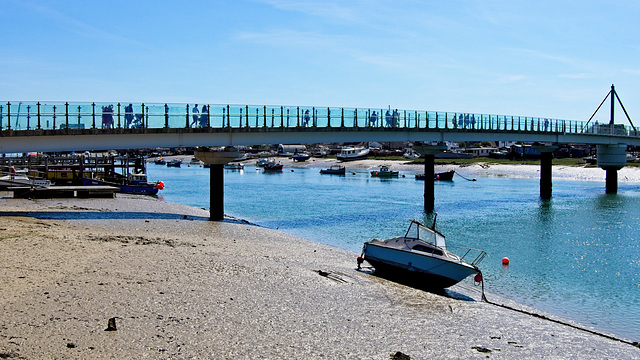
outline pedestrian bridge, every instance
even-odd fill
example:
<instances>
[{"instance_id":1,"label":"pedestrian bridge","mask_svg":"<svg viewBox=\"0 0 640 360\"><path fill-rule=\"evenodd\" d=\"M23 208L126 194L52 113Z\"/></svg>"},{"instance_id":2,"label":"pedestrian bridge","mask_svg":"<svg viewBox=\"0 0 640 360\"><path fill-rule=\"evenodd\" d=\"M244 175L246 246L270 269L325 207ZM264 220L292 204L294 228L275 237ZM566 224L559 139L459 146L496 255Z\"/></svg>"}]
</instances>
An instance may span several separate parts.
<instances>
[{"instance_id":1,"label":"pedestrian bridge","mask_svg":"<svg viewBox=\"0 0 640 360\"><path fill-rule=\"evenodd\" d=\"M219 146L273 144L384 141L436 142L445 141L515 141L532 142L640 145L640 133L632 126L617 124L535 117L383 108L337 108L333 107L197 104L158 104L105 102L101 103L37 102L7 102L0 104L0 153L43 151L60 151L170 147Z\"/></svg>"}]
</instances>

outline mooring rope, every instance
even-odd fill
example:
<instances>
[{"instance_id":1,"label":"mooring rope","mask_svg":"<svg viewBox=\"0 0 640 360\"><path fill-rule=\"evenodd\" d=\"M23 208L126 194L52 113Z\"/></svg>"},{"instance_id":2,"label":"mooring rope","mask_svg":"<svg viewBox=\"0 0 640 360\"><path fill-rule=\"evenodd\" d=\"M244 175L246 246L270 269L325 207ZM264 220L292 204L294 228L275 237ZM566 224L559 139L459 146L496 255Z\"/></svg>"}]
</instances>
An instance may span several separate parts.
<instances>
[{"instance_id":1,"label":"mooring rope","mask_svg":"<svg viewBox=\"0 0 640 360\"><path fill-rule=\"evenodd\" d=\"M484 290L484 282L483 280L482 289L482 300L489 304L535 317L571 327L572 328L593 334L599 336L612 340L631 345L635 347L640 348L640 344L637 342L632 342L624 339L609 335L582 327L571 324L570 323L555 319L539 314L516 308L503 304L496 303L491 301L486 298Z\"/></svg>"},{"instance_id":2,"label":"mooring rope","mask_svg":"<svg viewBox=\"0 0 640 360\"><path fill-rule=\"evenodd\" d=\"M475 178L471 179L468 178L460 174L459 172L455 171L455 175L456 174L464 179L468 181L476 181L476 179Z\"/></svg>"}]
</instances>

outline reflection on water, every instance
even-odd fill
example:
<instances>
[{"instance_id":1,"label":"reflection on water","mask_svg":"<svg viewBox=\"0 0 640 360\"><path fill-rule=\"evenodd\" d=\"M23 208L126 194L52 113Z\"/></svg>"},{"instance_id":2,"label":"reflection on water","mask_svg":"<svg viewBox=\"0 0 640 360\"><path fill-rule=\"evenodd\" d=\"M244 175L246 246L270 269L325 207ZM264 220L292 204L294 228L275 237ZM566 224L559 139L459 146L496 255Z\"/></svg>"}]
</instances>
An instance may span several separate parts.
<instances>
[{"instance_id":1,"label":"reflection on water","mask_svg":"<svg viewBox=\"0 0 640 360\"><path fill-rule=\"evenodd\" d=\"M640 233L640 185L621 183L617 195L604 194L604 182L554 181L553 199L546 201L539 200L539 179L480 178L475 182L463 181L456 177L453 182L436 182L435 187L437 219L437 229L445 235L450 245L482 249L489 254L480 265L486 280L486 290L518 301L637 341L640 337ZM250 168L243 171L225 172L225 213L315 241L340 247L359 253L363 243L374 237L385 238L404 234L411 218L431 225L434 216L423 212L423 182L415 180L410 172L405 178L380 180L372 177L364 170L338 177L318 174L318 169L297 169L267 176ZM165 200L208 209L208 169L194 167L178 169L150 165L148 170L151 180L164 180L166 187L161 195ZM502 267L501 259L506 256L512 261L508 267Z\"/></svg>"}]
</instances>

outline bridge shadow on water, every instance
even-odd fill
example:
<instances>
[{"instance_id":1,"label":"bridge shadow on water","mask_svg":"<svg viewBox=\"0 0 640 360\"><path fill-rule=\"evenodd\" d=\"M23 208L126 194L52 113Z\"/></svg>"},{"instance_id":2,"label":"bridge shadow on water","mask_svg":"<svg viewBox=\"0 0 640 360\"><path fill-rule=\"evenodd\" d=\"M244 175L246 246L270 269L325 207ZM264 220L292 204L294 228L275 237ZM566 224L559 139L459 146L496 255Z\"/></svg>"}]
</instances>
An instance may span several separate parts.
<instances>
[{"instance_id":1,"label":"bridge shadow on water","mask_svg":"<svg viewBox=\"0 0 640 360\"><path fill-rule=\"evenodd\" d=\"M106 212L102 211L0 211L0 217L10 216L31 217L39 219L58 220L105 220L122 219L149 220L153 219L162 220L183 220L206 221L210 221L209 217L187 215L183 214L171 213L141 212L135 212L125 211L121 212L113 211ZM226 220L224 221L233 222L237 220Z\"/></svg>"}]
</instances>

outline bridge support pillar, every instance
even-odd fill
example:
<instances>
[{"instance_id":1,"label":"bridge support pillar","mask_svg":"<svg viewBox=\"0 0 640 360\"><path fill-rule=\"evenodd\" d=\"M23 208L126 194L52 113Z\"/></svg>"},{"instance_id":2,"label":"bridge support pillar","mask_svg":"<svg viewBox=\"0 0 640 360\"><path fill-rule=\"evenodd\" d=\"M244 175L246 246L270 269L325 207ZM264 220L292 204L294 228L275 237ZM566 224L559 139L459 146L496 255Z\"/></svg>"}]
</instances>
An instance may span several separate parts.
<instances>
[{"instance_id":1,"label":"bridge support pillar","mask_svg":"<svg viewBox=\"0 0 640 360\"><path fill-rule=\"evenodd\" d=\"M426 213L432 213L434 210L435 195L434 186L434 176L435 172L434 168L435 162L435 155L442 152L448 148L445 144L432 145L418 144L414 144L413 149L425 157L424 168L425 177L424 184L424 209Z\"/></svg>"},{"instance_id":2,"label":"bridge support pillar","mask_svg":"<svg viewBox=\"0 0 640 360\"><path fill-rule=\"evenodd\" d=\"M626 144L617 144L613 145L597 145L597 162L598 166L606 171L606 193L611 194L616 194L618 187L618 180L617 171L624 167L626 164Z\"/></svg>"},{"instance_id":3,"label":"bridge support pillar","mask_svg":"<svg viewBox=\"0 0 640 360\"><path fill-rule=\"evenodd\" d=\"M532 147L541 153L540 174L540 196L542 200L547 200L551 199L552 195L552 167L553 151L558 149L558 145L552 145L536 144L532 146Z\"/></svg>"},{"instance_id":4,"label":"bridge support pillar","mask_svg":"<svg viewBox=\"0 0 640 360\"><path fill-rule=\"evenodd\" d=\"M215 221L219 221L224 219L224 165L232 161L240 156L239 151L234 147L228 147L218 151L203 147L199 147L195 152L194 156L206 164L210 165L210 220Z\"/></svg>"}]
</instances>

